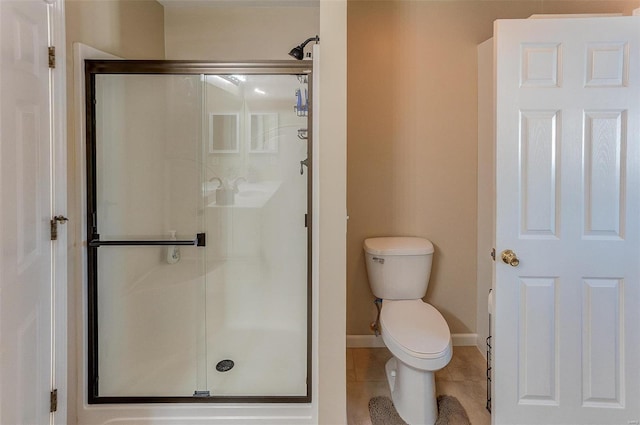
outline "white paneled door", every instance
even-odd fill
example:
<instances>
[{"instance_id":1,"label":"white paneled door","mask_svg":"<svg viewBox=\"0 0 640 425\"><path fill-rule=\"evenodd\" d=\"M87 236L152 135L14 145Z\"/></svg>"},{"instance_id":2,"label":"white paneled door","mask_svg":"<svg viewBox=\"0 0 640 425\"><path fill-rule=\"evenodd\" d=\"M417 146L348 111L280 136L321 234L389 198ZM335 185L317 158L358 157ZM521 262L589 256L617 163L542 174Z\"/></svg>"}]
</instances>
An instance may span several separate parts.
<instances>
[{"instance_id":1,"label":"white paneled door","mask_svg":"<svg viewBox=\"0 0 640 425\"><path fill-rule=\"evenodd\" d=\"M640 17L513 20L496 22L497 144L497 226L496 243L494 424L638 424L640 419L640 101ZM516 257L501 258L504 250L512 250Z\"/></svg>"},{"instance_id":2,"label":"white paneled door","mask_svg":"<svg viewBox=\"0 0 640 425\"><path fill-rule=\"evenodd\" d=\"M50 411L50 395L53 379L52 357L54 324L52 312L54 267L52 243L50 239L50 221L52 214L52 165L51 78L48 61L50 2L30 0L0 0L0 207L0 236L2 252L0 261L0 424L48 424L52 422Z\"/></svg>"}]
</instances>

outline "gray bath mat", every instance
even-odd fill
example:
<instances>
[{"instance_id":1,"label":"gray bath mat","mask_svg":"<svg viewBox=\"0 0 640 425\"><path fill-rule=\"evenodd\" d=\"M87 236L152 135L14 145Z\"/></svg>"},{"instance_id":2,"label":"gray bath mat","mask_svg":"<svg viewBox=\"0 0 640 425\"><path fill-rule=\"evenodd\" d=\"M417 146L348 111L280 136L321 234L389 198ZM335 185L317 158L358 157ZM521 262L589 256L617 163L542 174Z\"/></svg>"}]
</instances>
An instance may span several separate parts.
<instances>
[{"instance_id":1,"label":"gray bath mat","mask_svg":"<svg viewBox=\"0 0 640 425\"><path fill-rule=\"evenodd\" d=\"M435 425L470 425L469 419L463 407L455 397L446 395L442 395L437 398L439 414ZM372 425L407 425L398 414L391 400L388 397L381 396L372 398L369 402L369 409Z\"/></svg>"}]
</instances>

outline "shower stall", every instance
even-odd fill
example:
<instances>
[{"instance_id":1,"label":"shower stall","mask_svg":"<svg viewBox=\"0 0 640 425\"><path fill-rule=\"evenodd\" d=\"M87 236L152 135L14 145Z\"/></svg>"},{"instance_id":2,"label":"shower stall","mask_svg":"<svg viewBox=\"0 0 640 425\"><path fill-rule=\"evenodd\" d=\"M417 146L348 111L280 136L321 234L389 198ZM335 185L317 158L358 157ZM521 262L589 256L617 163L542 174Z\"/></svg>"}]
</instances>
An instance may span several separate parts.
<instances>
[{"instance_id":1,"label":"shower stall","mask_svg":"<svg viewBox=\"0 0 640 425\"><path fill-rule=\"evenodd\" d=\"M112 403L223 402L304 403L311 402L311 105L311 65L307 61L232 64L176 61L115 61L86 61L87 203L87 383L89 404Z\"/></svg>"}]
</instances>

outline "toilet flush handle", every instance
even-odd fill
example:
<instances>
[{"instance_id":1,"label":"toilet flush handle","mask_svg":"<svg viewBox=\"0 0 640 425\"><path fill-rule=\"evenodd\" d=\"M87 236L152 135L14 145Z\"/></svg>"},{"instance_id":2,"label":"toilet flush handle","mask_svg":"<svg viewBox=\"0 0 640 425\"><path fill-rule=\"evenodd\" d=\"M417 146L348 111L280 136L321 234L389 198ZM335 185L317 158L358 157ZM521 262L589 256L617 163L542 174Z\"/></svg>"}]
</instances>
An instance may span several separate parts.
<instances>
[{"instance_id":1,"label":"toilet flush handle","mask_svg":"<svg viewBox=\"0 0 640 425\"><path fill-rule=\"evenodd\" d=\"M375 262L382 264L384 264L384 258L376 257L372 257L372 260Z\"/></svg>"}]
</instances>

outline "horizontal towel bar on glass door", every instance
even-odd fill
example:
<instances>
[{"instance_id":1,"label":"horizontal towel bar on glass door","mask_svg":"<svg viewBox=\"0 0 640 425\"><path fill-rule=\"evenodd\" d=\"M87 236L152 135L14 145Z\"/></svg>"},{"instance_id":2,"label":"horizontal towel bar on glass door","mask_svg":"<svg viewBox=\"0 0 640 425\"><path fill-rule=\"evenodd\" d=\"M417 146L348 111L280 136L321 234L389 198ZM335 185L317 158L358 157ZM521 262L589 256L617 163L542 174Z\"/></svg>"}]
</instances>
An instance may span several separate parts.
<instances>
[{"instance_id":1,"label":"horizontal towel bar on glass door","mask_svg":"<svg viewBox=\"0 0 640 425\"><path fill-rule=\"evenodd\" d=\"M202 247L206 246L206 233L198 233L195 239L191 240L115 240L101 241L98 234L95 239L91 240L89 243L89 247L112 246L174 246L178 245L183 246L195 246Z\"/></svg>"}]
</instances>

